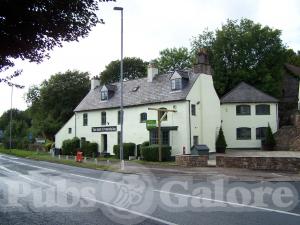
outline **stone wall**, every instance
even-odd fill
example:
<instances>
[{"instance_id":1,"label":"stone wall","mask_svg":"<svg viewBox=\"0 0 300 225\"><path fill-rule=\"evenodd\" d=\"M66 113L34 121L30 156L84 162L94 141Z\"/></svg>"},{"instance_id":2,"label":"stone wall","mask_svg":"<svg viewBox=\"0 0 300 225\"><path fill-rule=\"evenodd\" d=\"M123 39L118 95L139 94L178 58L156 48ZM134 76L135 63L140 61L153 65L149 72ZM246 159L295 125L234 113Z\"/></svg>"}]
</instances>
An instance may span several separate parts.
<instances>
[{"instance_id":1,"label":"stone wall","mask_svg":"<svg viewBox=\"0 0 300 225\"><path fill-rule=\"evenodd\" d=\"M189 167L206 167L208 164L208 155L176 155L176 164L180 166Z\"/></svg>"},{"instance_id":2,"label":"stone wall","mask_svg":"<svg viewBox=\"0 0 300 225\"><path fill-rule=\"evenodd\" d=\"M290 157L237 157L229 156L217 155L216 158L216 163L217 167L236 168L256 169L261 170L287 171L290 171L295 172L300 171L300 158Z\"/></svg>"}]
</instances>

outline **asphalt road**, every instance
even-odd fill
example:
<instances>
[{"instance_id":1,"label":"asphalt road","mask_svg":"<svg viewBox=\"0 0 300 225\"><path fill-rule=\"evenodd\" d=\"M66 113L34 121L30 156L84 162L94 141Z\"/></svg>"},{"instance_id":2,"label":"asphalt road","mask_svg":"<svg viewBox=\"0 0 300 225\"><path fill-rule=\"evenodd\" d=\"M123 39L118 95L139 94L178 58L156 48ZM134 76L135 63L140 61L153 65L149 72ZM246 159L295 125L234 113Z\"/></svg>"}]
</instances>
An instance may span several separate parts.
<instances>
[{"instance_id":1,"label":"asphalt road","mask_svg":"<svg viewBox=\"0 0 300 225\"><path fill-rule=\"evenodd\" d=\"M150 173L144 174L126 174L100 171L17 158L12 156L0 155L0 224L52 224L170 224L229 225L242 224L287 225L300 224L300 205L299 200L300 182L233 182L225 180L221 175L209 176L202 180L194 180L192 176L168 177L156 176Z\"/></svg>"}]
</instances>

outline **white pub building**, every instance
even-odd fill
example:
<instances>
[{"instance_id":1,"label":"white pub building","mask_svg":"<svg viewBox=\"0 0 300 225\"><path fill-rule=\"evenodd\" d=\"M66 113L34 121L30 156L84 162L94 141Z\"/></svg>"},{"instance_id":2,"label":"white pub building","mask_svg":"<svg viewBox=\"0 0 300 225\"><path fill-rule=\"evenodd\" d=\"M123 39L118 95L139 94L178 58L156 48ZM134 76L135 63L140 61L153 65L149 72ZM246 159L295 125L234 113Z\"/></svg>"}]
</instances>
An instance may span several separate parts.
<instances>
[{"instance_id":1,"label":"white pub building","mask_svg":"<svg viewBox=\"0 0 300 225\"><path fill-rule=\"evenodd\" d=\"M124 142L131 142L137 145L149 140L152 145L158 143L158 128L147 130L146 123L147 120L158 120L158 115L157 111L149 110L149 108L162 108L176 111L174 112L168 112L161 124L162 143L168 145L172 146L172 155L181 154L184 147L188 154L192 146L196 144L204 144L208 146L211 152L215 152L215 142L221 123L221 108L220 101L214 87L211 68L208 62L208 56L201 51L197 57L197 62L191 70L183 71L176 71L172 73L164 74L158 74L158 69L149 64L147 78L126 81L123 83L124 115ZM61 148L64 140L76 137L92 142L97 142L99 147L98 151L113 154L113 146L119 143L120 127L120 84L116 83L101 85L97 79L92 79L90 91L75 109L73 117L61 128L55 136L55 144L57 148ZM235 113L235 110L229 111L225 107L222 113L227 113L223 118L226 127L224 133L229 142L231 148L242 148L244 143L249 143L249 138L255 138L255 135L240 134L239 130L240 126L235 123L232 127L230 119L237 119L234 115L228 115L229 112ZM252 123L250 127L257 128L265 127L270 123L274 132L277 128L277 114L271 110L272 115L256 121L252 118ZM277 104L276 100L272 99L272 105ZM255 105L255 99L250 103ZM240 118L247 120L246 116ZM257 144L250 146L257 147ZM235 102L239 102L237 98Z\"/></svg>"}]
</instances>

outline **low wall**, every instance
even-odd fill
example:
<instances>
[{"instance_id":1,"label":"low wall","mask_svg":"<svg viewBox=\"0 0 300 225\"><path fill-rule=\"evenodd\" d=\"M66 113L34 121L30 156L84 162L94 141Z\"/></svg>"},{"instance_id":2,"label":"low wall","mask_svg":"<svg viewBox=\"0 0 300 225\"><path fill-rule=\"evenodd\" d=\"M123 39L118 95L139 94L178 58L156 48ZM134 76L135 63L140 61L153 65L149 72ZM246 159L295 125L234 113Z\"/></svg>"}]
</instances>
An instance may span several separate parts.
<instances>
[{"instance_id":1,"label":"low wall","mask_svg":"<svg viewBox=\"0 0 300 225\"><path fill-rule=\"evenodd\" d=\"M295 172L300 171L300 158L290 157L245 157L229 156L217 155L216 158L216 163L217 167L236 168L242 168L253 169L264 170L285 171L290 171Z\"/></svg>"},{"instance_id":2,"label":"low wall","mask_svg":"<svg viewBox=\"0 0 300 225\"><path fill-rule=\"evenodd\" d=\"M208 164L208 155L176 155L176 164L180 166L189 167L206 167Z\"/></svg>"}]
</instances>

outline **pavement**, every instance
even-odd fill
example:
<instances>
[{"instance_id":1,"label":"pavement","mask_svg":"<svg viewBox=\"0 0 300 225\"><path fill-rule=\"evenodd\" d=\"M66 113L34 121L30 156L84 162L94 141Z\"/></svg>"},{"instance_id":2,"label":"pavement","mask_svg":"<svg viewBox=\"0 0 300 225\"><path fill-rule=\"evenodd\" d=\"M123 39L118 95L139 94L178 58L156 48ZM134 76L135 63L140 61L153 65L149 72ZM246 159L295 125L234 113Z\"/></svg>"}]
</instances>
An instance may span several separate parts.
<instances>
[{"instance_id":1,"label":"pavement","mask_svg":"<svg viewBox=\"0 0 300 225\"><path fill-rule=\"evenodd\" d=\"M102 171L26 159L4 155L0 155L0 224L88 224L198 224L209 225L262 224L267 225L300 224L300 205L299 201L300 183L298 174L277 173L258 171L254 171L217 168L199 168L195 169L174 167L162 168L131 163L125 164L125 170L120 173L116 172Z\"/></svg>"}]
</instances>

